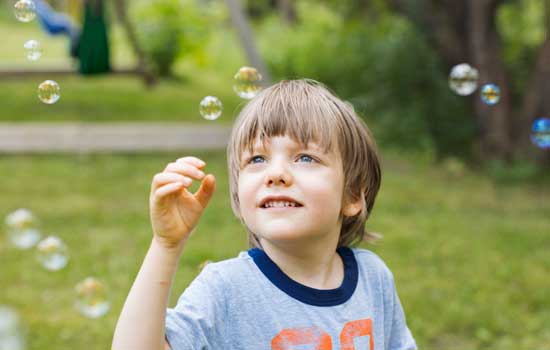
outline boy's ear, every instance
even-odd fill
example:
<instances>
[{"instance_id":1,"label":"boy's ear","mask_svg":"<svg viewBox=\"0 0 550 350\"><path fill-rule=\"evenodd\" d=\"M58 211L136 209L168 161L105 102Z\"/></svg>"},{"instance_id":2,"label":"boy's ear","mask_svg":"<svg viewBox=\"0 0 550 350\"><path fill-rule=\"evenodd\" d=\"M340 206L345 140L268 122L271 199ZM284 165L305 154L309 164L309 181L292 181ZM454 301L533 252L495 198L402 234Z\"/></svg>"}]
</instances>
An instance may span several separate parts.
<instances>
[{"instance_id":1,"label":"boy's ear","mask_svg":"<svg viewBox=\"0 0 550 350\"><path fill-rule=\"evenodd\" d=\"M346 204L343 209L342 211L344 216L348 216L349 217L357 215L361 211L362 207L362 203L360 199L359 201Z\"/></svg>"},{"instance_id":2,"label":"boy's ear","mask_svg":"<svg viewBox=\"0 0 550 350\"><path fill-rule=\"evenodd\" d=\"M349 203L343 208L342 213L345 216L353 216L357 215L361 211L361 207L362 207L360 200L359 202L351 203Z\"/></svg>"},{"instance_id":3,"label":"boy's ear","mask_svg":"<svg viewBox=\"0 0 550 350\"><path fill-rule=\"evenodd\" d=\"M362 197L360 198L346 201L342 209L342 214L345 216L350 216L348 217L354 216L359 214L362 209L363 205L363 199ZM361 193L362 194L366 191L362 190Z\"/></svg>"}]
</instances>

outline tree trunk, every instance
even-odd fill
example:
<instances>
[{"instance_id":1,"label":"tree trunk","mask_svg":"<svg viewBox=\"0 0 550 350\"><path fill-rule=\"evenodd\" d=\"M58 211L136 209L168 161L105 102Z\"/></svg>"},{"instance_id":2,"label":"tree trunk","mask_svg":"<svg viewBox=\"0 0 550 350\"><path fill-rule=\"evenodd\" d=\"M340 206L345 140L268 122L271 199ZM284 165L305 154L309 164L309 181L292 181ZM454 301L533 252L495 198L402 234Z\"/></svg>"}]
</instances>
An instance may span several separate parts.
<instances>
[{"instance_id":1,"label":"tree trunk","mask_svg":"<svg viewBox=\"0 0 550 350\"><path fill-rule=\"evenodd\" d=\"M287 24L293 25L297 23L297 13L294 4L293 0L277 0L277 5L279 9L279 11L282 17Z\"/></svg>"},{"instance_id":2,"label":"tree trunk","mask_svg":"<svg viewBox=\"0 0 550 350\"><path fill-rule=\"evenodd\" d=\"M480 134L479 147L480 156L485 159L495 158L500 159L510 159L512 148L510 136L511 132L511 118L512 112L510 99L509 80L501 57L500 44L500 39L496 29L495 21L496 13L495 2L491 0L468 0L468 45L471 59L470 63L479 70L479 82L478 91L474 96L474 109ZM500 101L494 105L486 105L481 98L481 87L489 82L499 86L501 92Z\"/></svg>"},{"instance_id":3,"label":"tree trunk","mask_svg":"<svg viewBox=\"0 0 550 350\"><path fill-rule=\"evenodd\" d=\"M131 23L128 18L127 13L127 6L124 0L115 0L114 5L116 14L119 21L123 27L131 47L138 60L138 66L137 70L143 75L144 79L146 85L150 87L154 84L156 79L153 75L149 70L146 64L146 60L144 51L142 50L137 38L136 33Z\"/></svg>"},{"instance_id":4,"label":"tree trunk","mask_svg":"<svg viewBox=\"0 0 550 350\"><path fill-rule=\"evenodd\" d=\"M510 97L510 87L508 73L503 61L500 46L500 37L495 24L497 9L503 0L428 0L412 3L405 0L388 0L393 9L403 14L409 18L428 36L433 46L443 59L449 71L455 65L459 63L468 63L478 69L480 76L477 92L470 97L475 120L478 127L477 153L480 159L490 159L495 158L509 160L513 154L512 131L512 118L513 112ZM501 91L500 101L495 105L486 105L481 99L481 87L489 82L498 85Z\"/></svg>"},{"instance_id":5,"label":"tree trunk","mask_svg":"<svg viewBox=\"0 0 550 350\"><path fill-rule=\"evenodd\" d=\"M271 77L267 68L260 56L257 50L254 39L253 34L244 11L239 0L226 0L226 3L230 12L233 25L237 31L241 45L245 52L251 65L259 71L263 78L262 82L264 86L271 84Z\"/></svg>"}]
</instances>

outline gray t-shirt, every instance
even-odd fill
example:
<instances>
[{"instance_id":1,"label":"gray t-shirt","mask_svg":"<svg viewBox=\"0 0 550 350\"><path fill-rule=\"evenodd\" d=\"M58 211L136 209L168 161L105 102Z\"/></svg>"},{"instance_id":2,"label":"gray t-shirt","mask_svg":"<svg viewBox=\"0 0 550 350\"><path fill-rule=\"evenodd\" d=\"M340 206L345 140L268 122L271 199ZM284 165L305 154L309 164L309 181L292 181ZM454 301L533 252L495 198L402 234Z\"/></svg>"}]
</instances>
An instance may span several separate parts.
<instances>
[{"instance_id":1,"label":"gray t-shirt","mask_svg":"<svg viewBox=\"0 0 550 350\"><path fill-rule=\"evenodd\" d=\"M366 249L342 247L337 249L344 263L344 280L339 288L328 290L314 289L292 280L275 264L263 250L256 248L240 252L237 257L208 264L181 295L175 308L167 310L166 325L166 337L173 350L317 350L417 350L416 344L406 324L405 316L397 294L392 273L381 259L374 253Z\"/></svg>"}]
</instances>

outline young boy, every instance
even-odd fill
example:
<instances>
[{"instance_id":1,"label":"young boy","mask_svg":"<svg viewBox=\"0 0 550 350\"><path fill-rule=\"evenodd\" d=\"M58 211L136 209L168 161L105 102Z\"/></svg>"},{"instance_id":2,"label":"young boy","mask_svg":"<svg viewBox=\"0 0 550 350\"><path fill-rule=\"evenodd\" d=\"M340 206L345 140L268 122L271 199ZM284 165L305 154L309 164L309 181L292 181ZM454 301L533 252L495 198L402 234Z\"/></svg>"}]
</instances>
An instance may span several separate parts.
<instances>
[{"instance_id":1,"label":"young boy","mask_svg":"<svg viewBox=\"0 0 550 350\"><path fill-rule=\"evenodd\" d=\"M215 190L215 177L202 173L205 163L194 157L184 157L169 165L153 179L150 198L150 214L154 234L151 245L121 313L113 340L113 350L157 349L274 350L308 349L331 350L409 350L418 349L406 323L391 271L378 256L366 249L350 248L352 244L375 238L363 229L371 210L380 185L381 175L376 146L368 129L350 105L341 101L320 84L311 80L281 81L262 91L243 109L234 126L227 151L232 209L247 230L250 249L231 259L208 264L182 294L175 308L165 310L178 260L192 231ZM203 181L194 195L186 190L194 179Z\"/></svg>"}]
</instances>

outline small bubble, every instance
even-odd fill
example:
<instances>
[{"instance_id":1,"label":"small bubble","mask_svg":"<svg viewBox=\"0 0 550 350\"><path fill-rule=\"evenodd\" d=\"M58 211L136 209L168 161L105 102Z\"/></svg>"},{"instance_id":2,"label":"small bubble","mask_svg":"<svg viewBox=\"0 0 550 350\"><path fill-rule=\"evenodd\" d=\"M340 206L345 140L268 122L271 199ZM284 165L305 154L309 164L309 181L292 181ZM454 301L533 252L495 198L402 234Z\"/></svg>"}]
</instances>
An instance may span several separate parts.
<instances>
[{"instance_id":1,"label":"small bubble","mask_svg":"<svg viewBox=\"0 0 550 350\"><path fill-rule=\"evenodd\" d=\"M20 0L15 3L14 8L15 17L21 22L29 22L33 20L36 16L36 8L34 2L30 0Z\"/></svg>"},{"instance_id":2,"label":"small bubble","mask_svg":"<svg viewBox=\"0 0 550 350\"><path fill-rule=\"evenodd\" d=\"M36 40L32 39L25 42L24 47L25 48L27 52L26 56L28 60L32 61L36 61L37 60L41 57L42 53L42 49L40 43Z\"/></svg>"},{"instance_id":3,"label":"small bubble","mask_svg":"<svg viewBox=\"0 0 550 350\"><path fill-rule=\"evenodd\" d=\"M200 113L205 119L210 120L214 120L218 118L222 113L222 104L220 100L216 97L212 96L206 96L200 103Z\"/></svg>"},{"instance_id":4,"label":"small bubble","mask_svg":"<svg viewBox=\"0 0 550 350\"><path fill-rule=\"evenodd\" d=\"M34 246L39 241L41 234L38 228L38 221L29 209L20 208L7 215L5 219L5 224L7 228L7 233L13 245L20 249L28 249Z\"/></svg>"},{"instance_id":5,"label":"small bubble","mask_svg":"<svg viewBox=\"0 0 550 350\"><path fill-rule=\"evenodd\" d=\"M60 96L60 88L57 82L50 80L46 80L39 85L38 92L38 96L40 100L44 103L49 104L54 104L59 100Z\"/></svg>"},{"instance_id":6,"label":"small bubble","mask_svg":"<svg viewBox=\"0 0 550 350\"><path fill-rule=\"evenodd\" d=\"M37 244L37 257L43 267L51 271L55 271L59 270L63 268L67 265L69 259L68 254L68 250L66 246L61 239L55 236L49 236Z\"/></svg>"},{"instance_id":7,"label":"small bubble","mask_svg":"<svg viewBox=\"0 0 550 350\"><path fill-rule=\"evenodd\" d=\"M77 295L75 306L85 317L92 318L98 318L106 314L110 308L110 302L109 302L106 288L102 282L93 277L88 277L84 280L77 284L75 288Z\"/></svg>"},{"instance_id":8,"label":"small bubble","mask_svg":"<svg viewBox=\"0 0 550 350\"><path fill-rule=\"evenodd\" d=\"M11 308L6 306L0 305L0 350L23 350L25 347L25 343L22 330L20 325L19 318L18 314Z\"/></svg>"},{"instance_id":9,"label":"small bubble","mask_svg":"<svg viewBox=\"0 0 550 350\"><path fill-rule=\"evenodd\" d=\"M537 119L533 122L532 129L531 139L534 144L538 147L542 149L550 149L550 118L546 118L542 117Z\"/></svg>"},{"instance_id":10,"label":"small bubble","mask_svg":"<svg viewBox=\"0 0 550 350\"><path fill-rule=\"evenodd\" d=\"M487 84L482 87L481 92L481 97L483 102L489 105L494 105L499 102L500 98L500 89L497 85L493 84Z\"/></svg>"},{"instance_id":11,"label":"small bubble","mask_svg":"<svg viewBox=\"0 0 550 350\"><path fill-rule=\"evenodd\" d=\"M261 89L260 83L262 79L261 75L254 67L241 67L234 77L235 81L234 90L238 96L244 99L251 99L256 96Z\"/></svg>"},{"instance_id":12,"label":"small bubble","mask_svg":"<svg viewBox=\"0 0 550 350\"><path fill-rule=\"evenodd\" d=\"M478 70L472 67L466 63L455 65L452 69L449 76L449 85L452 90L456 93L462 96L470 95L476 90L479 76Z\"/></svg>"}]
</instances>

